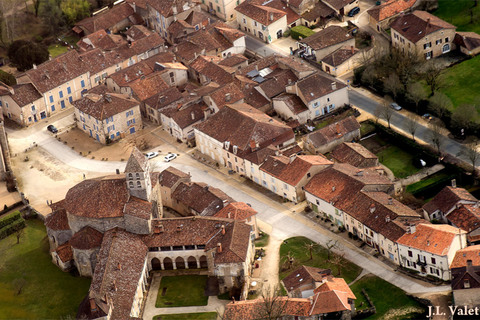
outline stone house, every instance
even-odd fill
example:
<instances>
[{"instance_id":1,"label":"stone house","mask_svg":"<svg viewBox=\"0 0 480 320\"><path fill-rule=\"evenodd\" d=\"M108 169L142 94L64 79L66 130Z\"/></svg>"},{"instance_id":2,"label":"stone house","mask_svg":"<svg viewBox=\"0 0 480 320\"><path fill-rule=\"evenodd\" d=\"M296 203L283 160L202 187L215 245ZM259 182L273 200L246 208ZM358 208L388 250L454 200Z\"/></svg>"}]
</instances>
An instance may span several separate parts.
<instances>
[{"instance_id":1,"label":"stone house","mask_svg":"<svg viewBox=\"0 0 480 320\"><path fill-rule=\"evenodd\" d=\"M135 133L142 128L142 119L140 111L140 103L127 95L110 92L105 86L99 86L90 90L80 99L73 102L77 127L94 139L103 144L107 144L114 141Z\"/></svg>"},{"instance_id":2,"label":"stone house","mask_svg":"<svg viewBox=\"0 0 480 320\"><path fill-rule=\"evenodd\" d=\"M195 125L205 120L205 111L208 107L202 102L185 105L184 107L182 104L178 103L179 108L164 108L161 112L162 125L164 129L178 141L193 144L194 138L194 127Z\"/></svg>"},{"instance_id":3,"label":"stone house","mask_svg":"<svg viewBox=\"0 0 480 320\"><path fill-rule=\"evenodd\" d=\"M449 52L454 49L454 45L455 31L456 27L427 12L417 10L412 13L401 16L394 20L391 25L391 36L392 46L404 53L409 52L417 54L427 60Z\"/></svg>"},{"instance_id":4,"label":"stone house","mask_svg":"<svg viewBox=\"0 0 480 320\"><path fill-rule=\"evenodd\" d=\"M243 202L231 202L222 209L214 214L213 216L219 218L226 218L241 221L251 226L256 239L259 237L259 230L257 226L257 221L256 217L257 211L255 210L249 205Z\"/></svg>"},{"instance_id":5,"label":"stone house","mask_svg":"<svg viewBox=\"0 0 480 320\"><path fill-rule=\"evenodd\" d=\"M438 225L423 223L415 226L411 227L409 231L397 240L401 266L416 271L425 276L430 275L441 279L445 281L451 280L450 266L454 258L457 251L467 246L466 232L460 229L447 225Z\"/></svg>"},{"instance_id":6,"label":"stone house","mask_svg":"<svg viewBox=\"0 0 480 320\"><path fill-rule=\"evenodd\" d=\"M472 32L457 32L454 39L454 42L456 46L462 53L466 55L473 56L477 55L480 51L480 35L476 33Z\"/></svg>"},{"instance_id":7,"label":"stone house","mask_svg":"<svg viewBox=\"0 0 480 320\"><path fill-rule=\"evenodd\" d=\"M304 139L304 148L313 154L324 154L332 150L342 143L352 141L360 138L360 126L354 117L350 116L342 120L338 121L307 135Z\"/></svg>"},{"instance_id":8,"label":"stone house","mask_svg":"<svg viewBox=\"0 0 480 320\"><path fill-rule=\"evenodd\" d=\"M302 40L298 41L298 49L302 50L306 55L314 57L315 61L319 62L328 55L341 48L348 48L355 47L355 39L345 28L338 26L330 26Z\"/></svg>"},{"instance_id":9,"label":"stone house","mask_svg":"<svg viewBox=\"0 0 480 320\"><path fill-rule=\"evenodd\" d=\"M351 47L349 48L340 48L334 51L321 59L322 69L325 72L333 76L337 77L354 70L357 67L362 64L363 57L358 49L353 48L355 47Z\"/></svg>"},{"instance_id":10,"label":"stone house","mask_svg":"<svg viewBox=\"0 0 480 320\"><path fill-rule=\"evenodd\" d=\"M467 306L470 308L474 308L480 306L480 263L479 259L480 255L480 248L479 244L474 246L470 246L457 251L453 260L450 266L452 277L451 285L453 293L453 301L454 305L463 306Z\"/></svg>"},{"instance_id":11,"label":"stone house","mask_svg":"<svg viewBox=\"0 0 480 320\"><path fill-rule=\"evenodd\" d=\"M46 118L48 113L41 93L30 83L25 84L19 84L11 87L4 84L3 83L0 89L0 107L2 107L3 115L23 126L27 126Z\"/></svg>"},{"instance_id":12,"label":"stone house","mask_svg":"<svg viewBox=\"0 0 480 320\"><path fill-rule=\"evenodd\" d=\"M313 267L302 265L293 271L282 280L281 279L282 286L286 289L287 293L290 298L306 298L311 296L314 294L314 290L321 284L326 281L327 277L331 275L331 269L321 269Z\"/></svg>"},{"instance_id":13,"label":"stone house","mask_svg":"<svg viewBox=\"0 0 480 320\"><path fill-rule=\"evenodd\" d=\"M324 3L320 1L315 3L313 7L308 9L301 14L301 24L307 27L318 26L325 26L328 21L335 16L335 11ZM296 9L292 5L292 9Z\"/></svg>"},{"instance_id":14,"label":"stone house","mask_svg":"<svg viewBox=\"0 0 480 320\"><path fill-rule=\"evenodd\" d=\"M448 221L447 216L454 210L461 205L474 205L479 201L464 188L456 187L456 183L451 186L448 186L443 189L429 202L424 205L422 209L424 213L425 219L430 220L436 219L441 221L445 223Z\"/></svg>"},{"instance_id":15,"label":"stone house","mask_svg":"<svg viewBox=\"0 0 480 320\"><path fill-rule=\"evenodd\" d=\"M156 31L161 36L166 39L168 39L168 28L174 21L181 20L185 20L190 15L192 11L196 11L200 12L201 10L200 6L195 2L187 0L175 1L177 0L167 0L165 1L146 1L146 5L148 13L147 17L145 19L148 27Z\"/></svg>"},{"instance_id":16,"label":"stone house","mask_svg":"<svg viewBox=\"0 0 480 320\"><path fill-rule=\"evenodd\" d=\"M169 166L169 167L161 172L158 177L161 196L162 201L162 205L168 207L173 208L173 202L172 193L180 183L187 183L191 182L191 178L190 174L185 173L173 167Z\"/></svg>"},{"instance_id":17,"label":"stone house","mask_svg":"<svg viewBox=\"0 0 480 320\"><path fill-rule=\"evenodd\" d=\"M391 21L400 15L409 11L410 11L417 1L418 0L390 0L378 6L372 8L367 11L369 24L372 28L378 32L381 32L389 28Z\"/></svg>"},{"instance_id":18,"label":"stone house","mask_svg":"<svg viewBox=\"0 0 480 320\"><path fill-rule=\"evenodd\" d=\"M337 16L340 20L343 20L343 16L349 13L349 11L355 7L359 7L359 0L322 0L323 4L324 3L332 9L334 10Z\"/></svg>"},{"instance_id":19,"label":"stone house","mask_svg":"<svg viewBox=\"0 0 480 320\"><path fill-rule=\"evenodd\" d=\"M362 145L358 143L344 142L331 152L332 158L341 163L347 163L355 167L360 168L374 168L379 167L379 162L378 157L367 149Z\"/></svg>"}]
</instances>

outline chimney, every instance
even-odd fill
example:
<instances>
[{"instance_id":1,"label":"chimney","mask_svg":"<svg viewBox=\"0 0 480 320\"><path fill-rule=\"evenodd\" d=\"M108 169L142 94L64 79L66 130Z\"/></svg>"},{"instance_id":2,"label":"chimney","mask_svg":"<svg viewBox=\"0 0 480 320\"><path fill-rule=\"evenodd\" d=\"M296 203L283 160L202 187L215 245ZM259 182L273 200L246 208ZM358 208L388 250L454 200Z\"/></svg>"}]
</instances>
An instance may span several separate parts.
<instances>
[{"instance_id":1,"label":"chimney","mask_svg":"<svg viewBox=\"0 0 480 320\"><path fill-rule=\"evenodd\" d=\"M127 83L129 80L129 78L127 74L126 75L125 73L124 78Z\"/></svg>"},{"instance_id":2,"label":"chimney","mask_svg":"<svg viewBox=\"0 0 480 320\"><path fill-rule=\"evenodd\" d=\"M63 62L63 67L64 71L67 71L67 66L66 62Z\"/></svg>"},{"instance_id":3,"label":"chimney","mask_svg":"<svg viewBox=\"0 0 480 320\"><path fill-rule=\"evenodd\" d=\"M118 263L117 268L118 270L122 270L122 268L121 263Z\"/></svg>"},{"instance_id":4,"label":"chimney","mask_svg":"<svg viewBox=\"0 0 480 320\"><path fill-rule=\"evenodd\" d=\"M385 220L387 223L390 222L390 217L388 214L385 218Z\"/></svg>"},{"instance_id":5,"label":"chimney","mask_svg":"<svg viewBox=\"0 0 480 320\"><path fill-rule=\"evenodd\" d=\"M427 29L430 25L430 18L427 18L427 22L426 20L427 24Z\"/></svg>"},{"instance_id":6,"label":"chimney","mask_svg":"<svg viewBox=\"0 0 480 320\"><path fill-rule=\"evenodd\" d=\"M230 220L231 216L231 212L228 212L228 217Z\"/></svg>"},{"instance_id":7,"label":"chimney","mask_svg":"<svg viewBox=\"0 0 480 320\"><path fill-rule=\"evenodd\" d=\"M90 298L89 300L90 304L90 307L91 311L97 311L97 306L94 298Z\"/></svg>"},{"instance_id":8,"label":"chimney","mask_svg":"<svg viewBox=\"0 0 480 320\"><path fill-rule=\"evenodd\" d=\"M222 244L221 243L217 243L217 253L221 253L222 251Z\"/></svg>"},{"instance_id":9,"label":"chimney","mask_svg":"<svg viewBox=\"0 0 480 320\"><path fill-rule=\"evenodd\" d=\"M468 259L466 262L467 266L467 268L471 268L473 265L472 260Z\"/></svg>"},{"instance_id":10,"label":"chimney","mask_svg":"<svg viewBox=\"0 0 480 320\"><path fill-rule=\"evenodd\" d=\"M332 82L331 84L332 90L336 90L336 82Z\"/></svg>"},{"instance_id":11,"label":"chimney","mask_svg":"<svg viewBox=\"0 0 480 320\"><path fill-rule=\"evenodd\" d=\"M177 44L174 44L173 52L174 50L174 52L178 52Z\"/></svg>"},{"instance_id":12,"label":"chimney","mask_svg":"<svg viewBox=\"0 0 480 320\"><path fill-rule=\"evenodd\" d=\"M255 140L251 140L250 143L250 147L252 152L255 150L256 146Z\"/></svg>"},{"instance_id":13,"label":"chimney","mask_svg":"<svg viewBox=\"0 0 480 320\"><path fill-rule=\"evenodd\" d=\"M373 204L371 204L370 209L370 213L374 213L376 209L375 205Z\"/></svg>"},{"instance_id":14,"label":"chimney","mask_svg":"<svg viewBox=\"0 0 480 320\"><path fill-rule=\"evenodd\" d=\"M393 198L389 197L388 199L388 203L389 205L393 205Z\"/></svg>"},{"instance_id":15,"label":"chimney","mask_svg":"<svg viewBox=\"0 0 480 320\"><path fill-rule=\"evenodd\" d=\"M452 179L451 182L452 187L455 188L456 188L456 179Z\"/></svg>"},{"instance_id":16,"label":"chimney","mask_svg":"<svg viewBox=\"0 0 480 320\"><path fill-rule=\"evenodd\" d=\"M270 21L273 21L274 20L274 16L273 13L270 13Z\"/></svg>"},{"instance_id":17,"label":"chimney","mask_svg":"<svg viewBox=\"0 0 480 320\"><path fill-rule=\"evenodd\" d=\"M353 56L354 52L354 46L351 46L351 53Z\"/></svg>"},{"instance_id":18,"label":"chimney","mask_svg":"<svg viewBox=\"0 0 480 320\"><path fill-rule=\"evenodd\" d=\"M195 115L193 111L192 110L191 115L192 120L195 120Z\"/></svg>"},{"instance_id":19,"label":"chimney","mask_svg":"<svg viewBox=\"0 0 480 320\"><path fill-rule=\"evenodd\" d=\"M416 225L412 224L411 224L407 226L406 230L408 234L412 234L416 232Z\"/></svg>"},{"instance_id":20,"label":"chimney","mask_svg":"<svg viewBox=\"0 0 480 320\"><path fill-rule=\"evenodd\" d=\"M340 126L338 122L336 124L336 134L339 135L340 135Z\"/></svg>"},{"instance_id":21,"label":"chimney","mask_svg":"<svg viewBox=\"0 0 480 320\"><path fill-rule=\"evenodd\" d=\"M221 231L222 235L225 235L225 225L222 225L221 228L222 230Z\"/></svg>"},{"instance_id":22,"label":"chimney","mask_svg":"<svg viewBox=\"0 0 480 320\"><path fill-rule=\"evenodd\" d=\"M230 93L226 93L225 96L225 101L228 102L231 100L231 94Z\"/></svg>"},{"instance_id":23,"label":"chimney","mask_svg":"<svg viewBox=\"0 0 480 320\"><path fill-rule=\"evenodd\" d=\"M117 291L116 281L114 278L113 283L113 290L116 291Z\"/></svg>"},{"instance_id":24,"label":"chimney","mask_svg":"<svg viewBox=\"0 0 480 320\"><path fill-rule=\"evenodd\" d=\"M37 69L37 65L35 64L33 64L33 69Z\"/></svg>"},{"instance_id":25,"label":"chimney","mask_svg":"<svg viewBox=\"0 0 480 320\"><path fill-rule=\"evenodd\" d=\"M179 232L182 230L182 226L184 225L179 225L181 226L177 226L176 231Z\"/></svg>"},{"instance_id":26,"label":"chimney","mask_svg":"<svg viewBox=\"0 0 480 320\"><path fill-rule=\"evenodd\" d=\"M332 186L332 191L333 193L336 189L336 187L334 186Z\"/></svg>"}]
</instances>

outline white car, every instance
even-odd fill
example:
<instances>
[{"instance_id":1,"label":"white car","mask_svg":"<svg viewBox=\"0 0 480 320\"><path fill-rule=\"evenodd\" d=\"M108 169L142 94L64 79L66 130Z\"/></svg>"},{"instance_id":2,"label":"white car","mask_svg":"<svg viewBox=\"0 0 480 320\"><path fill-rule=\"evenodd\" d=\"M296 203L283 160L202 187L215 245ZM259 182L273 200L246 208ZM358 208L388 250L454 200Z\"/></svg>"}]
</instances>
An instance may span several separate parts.
<instances>
[{"instance_id":1,"label":"white car","mask_svg":"<svg viewBox=\"0 0 480 320\"><path fill-rule=\"evenodd\" d=\"M394 102L390 104L390 107L397 111L403 110L401 109L403 108L396 103Z\"/></svg>"},{"instance_id":2,"label":"white car","mask_svg":"<svg viewBox=\"0 0 480 320\"><path fill-rule=\"evenodd\" d=\"M170 162L170 161L175 159L177 156L177 154L171 153L169 153L169 154L165 156L164 160L166 161L164 162Z\"/></svg>"},{"instance_id":3,"label":"white car","mask_svg":"<svg viewBox=\"0 0 480 320\"><path fill-rule=\"evenodd\" d=\"M148 158L146 159L151 159L156 157L160 154L157 152L148 152L150 153L146 153L145 156Z\"/></svg>"}]
</instances>

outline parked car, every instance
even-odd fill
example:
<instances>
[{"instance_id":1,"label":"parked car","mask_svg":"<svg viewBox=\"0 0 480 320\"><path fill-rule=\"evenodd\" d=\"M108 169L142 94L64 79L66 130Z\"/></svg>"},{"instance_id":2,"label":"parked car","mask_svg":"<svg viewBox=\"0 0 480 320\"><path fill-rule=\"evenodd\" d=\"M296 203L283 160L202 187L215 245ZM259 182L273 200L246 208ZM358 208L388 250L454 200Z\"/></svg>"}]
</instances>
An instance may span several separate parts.
<instances>
[{"instance_id":1,"label":"parked car","mask_svg":"<svg viewBox=\"0 0 480 320\"><path fill-rule=\"evenodd\" d=\"M177 156L177 155L173 153L169 153L169 154L165 156L164 160L166 161L164 162L171 162L169 161L174 160Z\"/></svg>"},{"instance_id":2,"label":"parked car","mask_svg":"<svg viewBox=\"0 0 480 320\"><path fill-rule=\"evenodd\" d=\"M148 158L146 159L151 159L156 157L160 154L157 152L149 152L144 155Z\"/></svg>"},{"instance_id":3,"label":"parked car","mask_svg":"<svg viewBox=\"0 0 480 320\"><path fill-rule=\"evenodd\" d=\"M349 11L347 15L349 16L347 17L352 17L359 13L360 12L360 8L359 7L355 7Z\"/></svg>"},{"instance_id":4,"label":"parked car","mask_svg":"<svg viewBox=\"0 0 480 320\"><path fill-rule=\"evenodd\" d=\"M424 119L429 121L433 119L433 118L429 113L425 113L427 114L422 115L422 119L423 117Z\"/></svg>"},{"instance_id":5,"label":"parked car","mask_svg":"<svg viewBox=\"0 0 480 320\"><path fill-rule=\"evenodd\" d=\"M57 134L58 130L54 125L48 125L47 128L47 130L55 134L56 132Z\"/></svg>"},{"instance_id":6,"label":"parked car","mask_svg":"<svg viewBox=\"0 0 480 320\"><path fill-rule=\"evenodd\" d=\"M399 111L403 108L396 103L394 102L390 104L390 107L397 111Z\"/></svg>"}]
</instances>

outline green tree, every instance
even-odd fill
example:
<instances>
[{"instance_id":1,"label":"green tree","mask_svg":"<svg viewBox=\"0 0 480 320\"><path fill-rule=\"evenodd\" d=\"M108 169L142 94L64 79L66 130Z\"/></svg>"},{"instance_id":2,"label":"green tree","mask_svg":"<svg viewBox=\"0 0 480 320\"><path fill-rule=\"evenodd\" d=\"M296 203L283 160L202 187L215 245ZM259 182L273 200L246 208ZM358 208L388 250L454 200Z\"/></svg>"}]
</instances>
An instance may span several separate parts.
<instances>
[{"instance_id":1,"label":"green tree","mask_svg":"<svg viewBox=\"0 0 480 320\"><path fill-rule=\"evenodd\" d=\"M46 27L49 33L50 34L56 36L63 30L65 25L65 21L62 12L60 8L60 4L55 0L44 0L41 12L41 16Z\"/></svg>"},{"instance_id":2,"label":"green tree","mask_svg":"<svg viewBox=\"0 0 480 320\"><path fill-rule=\"evenodd\" d=\"M66 22L70 25L72 25L84 18L89 16L90 10L90 3L86 0L65 0L61 2L60 7L66 19Z\"/></svg>"},{"instance_id":3,"label":"green tree","mask_svg":"<svg viewBox=\"0 0 480 320\"><path fill-rule=\"evenodd\" d=\"M29 69L33 67L33 64L40 64L45 61L49 59L49 53L47 47L42 44L24 40L18 40L13 42L10 46L8 50L8 56L11 62L16 66L19 71L24 71Z\"/></svg>"},{"instance_id":4,"label":"green tree","mask_svg":"<svg viewBox=\"0 0 480 320\"><path fill-rule=\"evenodd\" d=\"M16 80L14 76L13 75L2 70L0 70L0 81L10 86L11 86L16 84Z\"/></svg>"}]
</instances>

